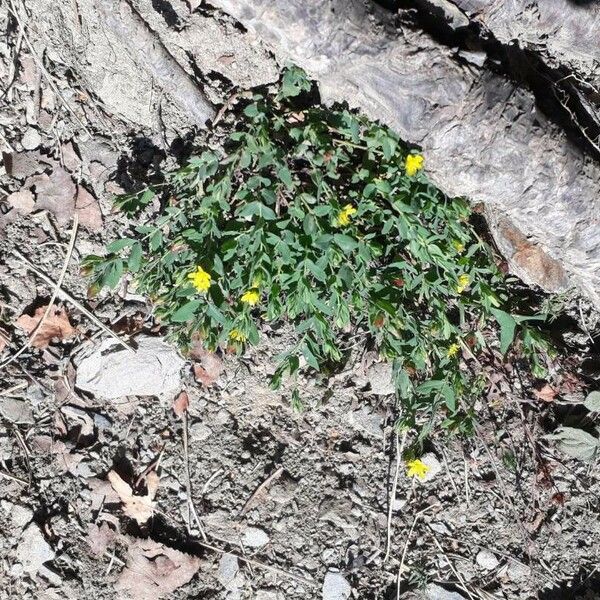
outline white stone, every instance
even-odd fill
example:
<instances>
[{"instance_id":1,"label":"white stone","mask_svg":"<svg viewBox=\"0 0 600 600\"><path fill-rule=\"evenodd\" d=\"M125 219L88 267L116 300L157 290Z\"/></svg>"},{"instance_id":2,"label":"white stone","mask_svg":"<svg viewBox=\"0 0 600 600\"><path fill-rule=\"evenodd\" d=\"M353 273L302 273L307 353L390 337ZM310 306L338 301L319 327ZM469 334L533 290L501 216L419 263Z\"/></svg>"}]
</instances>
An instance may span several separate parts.
<instances>
[{"instance_id":1,"label":"white stone","mask_svg":"<svg viewBox=\"0 0 600 600\"><path fill-rule=\"evenodd\" d=\"M425 596L427 600L464 600L464 596L456 592L449 591L442 587L436 584L429 584L425 591Z\"/></svg>"},{"instance_id":2,"label":"white stone","mask_svg":"<svg viewBox=\"0 0 600 600\"><path fill-rule=\"evenodd\" d=\"M420 460L429 468L422 479L417 480L421 482L426 482L430 481L436 477L442 470L442 466L435 454L431 453L427 453L420 457Z\"/></svg>"},{"instance_id":3,"label":"white stone","mask_svg":"<svg viewBox=\"0 0 600 600\"><path fill-rule=\"evenodd\" d=\"M42 141L42 139L39 133L36 129L32 128L28 128L25 132L21 140L21 144L25 150L33 150L39 147Z\"/></svg>"},{"instance_id":4,"label":"white stone","mask_svg":"<svg viewBox=\"0 0 600 600\"><path fill-rule=\"evenodd\" d=\"M103 399L115 399L127 396L148 396L169 397L181 390L182 384L181 371L185 363L174 348L158 337L140 336L135 341L138 347L135 353L122 347L113 339L104 340L93 352L81 360L77 366L76 387Z\"/></svg>"},{"instance_id":5,"label":"white stone","mask_svg":"<svg viewBox=\"0 0 600 600\"><path fill-rule=\"evenodd\" d=\"M476 555L476 560L477 564L483 568L488 570L492 570L498 567L499 561L496 557L490 550L483 549Z\"/></svg>"},{"instance_id":6,"label":"white stone","mask_svg":"<svg viewBox=\"0 0 600 600\"><path fill-rule=\"evenodd\" d=\"M248 527L243 534L242 540L244 545L248 547L254 548L258 548L263 546L267 544L270 539L266 532L259 528L252 527Z\"/></svg>"},{"instance_id":7,"label":"white stone","mask_svg":"<svg viewBox=\"0 0 600 600\"><path fill-rule=\"evenodd\" d=\"M341 573L329 571L325 576L322 591L322 596L323 600L346 600L350 598L352 589L345 577Z\"/></svg>"},{"instance_id":8,"label":"white stone","mask_svg":"<svg viewBox=\"0 0 600 600\"><path fill-rule=\"evenodd\" d=\"M234 582L239 571L239 565L237 557L231 554L223 554L219 562L218 577L219 582L228 589Z\"/></svg>"},{"instance_id":9,"label":"white stone","mask_svg":"<svg viewBox=\"0 0 600 600\"><path fill-rule=\"evenodd\" d=\"M43 564L47 561L54 559L55 553L43 536L37 524L31 523L24 531L17 544L16 557L18 561L22 566L24 572L35 575Z\"/></svg>"},{"instance_id":10,"label":"white stone","mask_svg":"<svg viewBox=\"0 0 600 600\"><path fill-rule=\"evenodd\" d=\"M374 363L368 370L366 376L371 388L371 392L376 395L390 395L395 393L396 389L393 380L392 364L388 362L381 362L379 363Z\"/></svg>"}]
</instances>

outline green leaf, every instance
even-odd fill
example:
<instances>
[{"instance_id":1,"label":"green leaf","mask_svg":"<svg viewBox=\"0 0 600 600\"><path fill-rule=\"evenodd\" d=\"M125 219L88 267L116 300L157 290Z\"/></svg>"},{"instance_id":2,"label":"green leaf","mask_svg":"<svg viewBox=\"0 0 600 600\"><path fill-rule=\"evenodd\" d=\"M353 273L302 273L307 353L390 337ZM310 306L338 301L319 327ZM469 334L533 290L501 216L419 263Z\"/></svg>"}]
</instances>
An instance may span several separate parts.
<instances>
[{"instance_id":1,"label":"green leaf","mask_svg":"<svg viewBox=\"0 0 600 600\"><path fill-rule=\"evenodd\" d=\"M500 350L503 355L505 354L513 342L515 337L516 327L517 324L514 318L508 313L499 309L493 308L490 310L500 325Z\"/></svg>"},{"instance_id":2,"label":"green leaf","mask_svg":"<svg viewBox=\"0 0 600 600\"><path fill-rule=\"evenodd\" d=\"M170 318L171 321L177 323L181 323L189 321L195 314L199 307L202 303L200 300L196 299L188 302L181 307L172 314Z\"/></svg>"},{"instance_id":3,"label":"green leaf","mask_svg":"<svg viewBox=\"0 0 600 600\"><path fill-rule=\"evenodd\" d=\"M103 276L102 280L101 285L105 286L113 290L118 284L123 274L123 260L117 259L112 261L108 264Z\"/></svg>"},{"instance_id":4,"label":"green leaf","mask_svg":"<svg viewBox=\"0 0 600 600\"><path fill-rule=\"evenodd\" d=\"M350 252L358 247L358 242L353 238L347 235L338 233L334 235L334 239L338 246L345 252Z\"/></svg>"},{"instance_id":5,"label":"green leaf","mask_svg":"<svg viewBox=\"0 0 600 600\"><path fill-rule=\"evenodd\" d=\"M274 220L277 216L275 212L270 208L258 201L254 201L247 204L238 212L238 216L243 217L254 216L258 216L267 220Z\"/></svg>"},{"instance_id":6,"label":"green leaf","mask_svg":"<svg viewBox=\"0 0 600 600\"><path fill-rule=\"evenodd\" d=\"M594 460L598 452L600 445L600 440L594 436L582 429L570 427L559 427L555 433L546 437L557 440L557 447L563 452L569 456L583 461L590 462Z\"/></svg>"},{"instance_id":7,"label":"green leaf","mask_svg":"<svg viewBox=\"0 0 600 600\"><path fill-rule=\"evenodd\" d=\"M108 244L106 249L110 253L116 253L127 247L128 247L134 244L136 240L131 238L124 238L122 239L116 240Z\"/></svg>"},{"instance_id":8,"label":"green leaf","mask_svg":"<svg viewBox=\"0 0 600 600\"><path fill-rule=\"evenodd\" d=\"M294 185L291 172L288 168L284 166L279 169L278 174L279 179L284 183L288 190L294 190Z\"/></svg>"},{"instance_id":9,"label":"green leaf","mask_svg":"<svg viewBox=\"0 0 600 600\"><path fill-rule=\"evenodd\" d=\"M142 253L142 247L139 242L135 242L132 246L128 261L128 268L130 272L135 273L139 271L141 265Z\"/></svg>"}]
</instances>

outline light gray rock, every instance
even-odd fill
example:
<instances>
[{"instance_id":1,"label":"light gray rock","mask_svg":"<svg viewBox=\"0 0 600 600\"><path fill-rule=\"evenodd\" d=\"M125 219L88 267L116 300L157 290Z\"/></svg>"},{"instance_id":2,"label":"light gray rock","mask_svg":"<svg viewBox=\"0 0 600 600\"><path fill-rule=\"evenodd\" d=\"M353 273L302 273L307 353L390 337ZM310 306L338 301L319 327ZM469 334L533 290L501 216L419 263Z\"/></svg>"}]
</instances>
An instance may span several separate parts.
<instances>
[{"instance_id":1,"label":"light gray rock","mask_svg":"<svg viewBox=\"0 0 600 600\"><path fill-rule=\"evenodd\" d=\"M322 591L322 596L323 600L347 600L351 595L352 588L344 576L338 572L329 571L325 576Z\"/></svg>"},{"instance_id":2,"label":"light gray rock","mask_svg":"<svg viewBox=\"0 0 600 600\"><path fill-rule=\"evenodd\" d=\"M237 557L231 554L223 554L219 562L218 575L218 580L225 588L229 588L235 581L239 571L239 563Z\"/></svg>"},{"instance_id":3,"label":"light gray rock","mask_svg":"<svg viewBox=\"0 0 600 600\"><path fill-rule=\"evenodd\" d=\"M396 389L393 380L392 364L388 362L378 362L371 365L367 371L366 376L371 388L371 392L376 395L390 395L395 393Z\"/></svg>"},{"instance_id":4,"label":"light gray rock","mask_svg":"<svg viewBox=\"0 0 600 600\"><path fill-rule=\"evenodd\" d=\"M476 561L478 565L487 570L492 570L498 567L499 561L495 555L490 551L486 549L482 549L476 556Z\"/></svg>"},{"instance_id":5,"label":"light gray rock","mask_svg":"<svg viewBox=\"0 0 600 600\"><path fill-rule=\"evenodd\" d=\"M148 396L169 397L180 390L182 385L181 371L185 363L174 348L159 338L140 335L135 341L138 346L135 353L119 345L116 341L109 339L104 341L77 364L76 387L92 394L96 397L107 399L114 399L129 396Z\"/></svg>"},{"instance_id":6,"label":"light gray rock","mask_svg":"<svg viewBox=\"0 0 600 600\"><path fill-rule=\"evenodd\" d=\"M441 586L432 583L428 585L425 591L425 600L464 600L466 597L456 592L449 591Z\"/></svg>"},{"instance_id":7,"label":"light gray rock","mask_svg":"<svg viewBox=\"0 0 600 600\"><path fill-rule=\"evenodd\" d=\"M19 530L24 528L27 524L31 522L33 518L33 511L27 507L2 500L0 502L0 506L5 514L9 517L12 526Z\"/></svg>"},{"instance_id":8,"label":"light gray rock","mask_svg":"<svg viewBox=\"0 0 600 600\"><path fill-rule=\"evenodd\" d=\"M16 552L16 558L22 566L23 571L33 576L37 573L41 566L46 562L54 559L55 553L43 536L37 524L31 523L24 531L18 542Z\"/></svg>"},{"instance_id":9,"label":"light gray rock","mask_svg":"<svg viewBox=\"0 0 600 600\"><path fill-rule=\"evenodd\" d=\"M259 548L265 545L269 542L270 538L266 532L259 528L253 527L248 527L244 532L242 538L243 544L248 547L253 548Z\"/></svg>"},{"instance_id":10,"label":"light gray rock","mask_svg":"<svg viewBox=\"0 0 600 600\"><path fill-rule=\"evenodd\" d=\"M9 397L2 397L0 400L0 414L13 423L26 423L30 424L34 423L32 409L26 401Z\"/></svg>"},{"instance_id":11,"label":"light gray rock","mask_svg":"<svg viewBox=\"0 0 600 600\"><path fill-rule=\"evenodd\" d=\"M28 128L25 132L21 140L22 147L26 150L34 150L40 146L42 139L39 133L36 129L32 128Z\"/></svg>"},{"instance_id":12,"label":"light gray rock","mask_svg":"<svg viewBox=\"0 0 600 600\"><path fill-rule=\"evenodd\" d=\"M420 457L421 461L428 467L428 471L427 471L422 479L418 479L418 481L427 482L433 480L442 470L442 466L440 462L437 458L433 453L429 452Z\"/></svg>"}]
</instances>

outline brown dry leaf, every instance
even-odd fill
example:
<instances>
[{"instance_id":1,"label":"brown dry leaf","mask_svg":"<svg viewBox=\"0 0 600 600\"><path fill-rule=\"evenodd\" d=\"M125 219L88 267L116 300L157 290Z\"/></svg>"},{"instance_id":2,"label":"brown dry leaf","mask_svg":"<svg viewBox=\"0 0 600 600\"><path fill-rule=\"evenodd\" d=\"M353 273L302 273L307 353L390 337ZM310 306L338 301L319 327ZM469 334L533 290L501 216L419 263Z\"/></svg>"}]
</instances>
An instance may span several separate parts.
<instances>
[{"instance_id":1,"label":"brown dry leaf","mask_svg":"<svg viewBox=\"0 0 600 600\"><path fill-rule=\"evenodd\" d=\"M548 403L553 402L558 392L547 383L546 383L537 388L533 390L534 394L538 399Z\"/></svg>"},{"instance_id":2,"label":"brown dry leaf","mask_svg":"<svg viewBox=\"0 0 600 600\"><path fill-rule=\"evenodd\" d=\"M56 166L50 175L44 173L32 176L27 179L25 183L25 187L35 189L36 199L35 210L47 210L55 216L59 225L63 226L68 224L75 209L75 203L76 187L70 175L61 166Z\"/></svg>"},{"instance_id":3,"label":"brown dry leaf","mask_svg":"<svg viewBox=\"0 0 600 600\"><path fill-rule=\"evenodd\" d=\"M145 496L134 495L131 486L120 477L115 471L111 470L108 474L108 478L113 488L119 496L123 505L123 510L126 515L134 519L141 525L145 524L153 515L154 509L154 504L153 500L156 494L159 483L159 478L155 471L148 473L146 477L146 483L148 491Z\"/></svg>"},{"instance_id":4,"label":"brown dry leaf","mask_svg":"<svg viewBox=\"0 0 600 600\"><path fill-rule=\"evenodd\" d=\"M176 416L180 417L188 410L189 406L189 398L188 394L183 390L175 399L172 407L174 412Z\"/></svg>"},{"instance_id":5,"label":"brown dry leaf","mask_svg":"<svg viewBox=\"0 0 600 600\"><path fill-rule=\"evenodd\" d=\"M101 557L107 549L108 547L118 536L117 532L110 527L105 521L99 526L93 523L89 523L86 540L91 554L96 557Z\"/></svg>"},{"instance_id":6,"label":"brown dry leaf","mask_svg":"<svg viewBox=\"0 0 600 600\"><path fill-rule=\"evenodd\" d=\"M82 186L78 186L75 204L75 209L78 216L80 225L92 231L99 231L103 226L103 219L98 200Z\"/></svg>"},{"instance_id":7,"label":"brown dry leaf","mask_svg":"<svg viewBox=\"0 0 600 600\"><path fill-rule=\"evenodd\" d=\"M177 589L190 581L200 567L200 559L173 549L151 540L128 538L123 538L129 541L127 563L115 584L115 588L124 593L132 600L157 600L170 595Z\"/></svg>"},{"instance_id":8,"label":"brown dry leaf","mask_svg":"<svg viewBox=\"0 0 600 600\"><path fill-rule=\"evenodd\" d=\"M53 339L63 340L68 339L76 335L77 331L70 323L66 310L64 308L52 307L47 317L39 328L31 345L36 348L45 348L50 344ZM16 325L25 331L29 334L33 332L42 318L47 306L41 306L36 309L33 316L25 314L21 315L16 321Z\"/></svg>"},{"instance_id":9,"label":"brown dry leaf","mask_svg":"<svg viewBox=\"0 0 600 600\"><path fill-rule=\"evenodd\" d=\"M193 369L195 381L208 387L215 383L223 371L223 363L220 357L215 353L205 350L200 341L196 341L193 346L190 352L190 356L194 361Z\"/></svg>"}]
</instances>

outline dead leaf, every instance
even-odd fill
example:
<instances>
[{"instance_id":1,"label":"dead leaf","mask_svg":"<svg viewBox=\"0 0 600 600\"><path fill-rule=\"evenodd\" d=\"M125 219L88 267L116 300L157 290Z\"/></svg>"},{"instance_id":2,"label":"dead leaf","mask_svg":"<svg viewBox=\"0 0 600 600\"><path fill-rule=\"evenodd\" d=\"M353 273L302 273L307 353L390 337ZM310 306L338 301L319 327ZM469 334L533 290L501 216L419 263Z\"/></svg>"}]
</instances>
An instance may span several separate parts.
<instances>
[{"instance_id":1,"label":"dead leaf","mask_svg":"<svg viewBox=\"0 0 600 600\"><path fill-rule=\"evenodd\" d=\"M151 540L138 539L122 536L129 541L127 563L115 584L116 589L127 594L131 600L157 600L170 595L177 589L190 581L200 567L200 559L173 549Z\"/></svg>"},{"instance_id":2,"label":"dead leaf","mask_svg":"<svg viewBox=\"0 0 600 600\"><path fill-rule=\"evenodd\" d=\"M120 498L108 481L103 480L96 478L88 478L86 483L90 490L91 506L91 511L96 511L105 504L114 504L119 502Z\"/></svg>"},{"instance_id":3,"label":"dead leaf","mask_svg":"<svg viewBox=\"0 0 600 600\"><path fill-rule=\"evenodd\" d=\"M34 209L35 203L35 199L30 190L23 189L16 192L9 194L6 199L7 203L20 215L29 215Z\"/></svg>"},{"instance_id":4,"label":"dead leaf","mask_svg":"<svg viewBox=\"0 0 600 600\"><path fill-rule=\"evenodd\" d=\"M183 390L175 399L172 406L174 412L178 417L182 417L184 413L188 410L189 406L189 398L188 394Z\"/></svg>"},{"instance_id":5,"label":"dead leaf","mask_svg":"<svg viewBox=\"0 0 600 600\"><path fill-rule=\"evenodd\" d=\"M534 388L533 393L538 399L548 403L553 402L558 392L547 383L546 383L537 388Z\"/></svg>"},{"instance_id":6,"label":"dead leaf","mask_svg":"<svg viewBox=\"0 0 600 600\"><path fill-rule=\"evenodd\" d=\"M80 225L92 231L99 231L103 226L103 219L98 200L82 186L78 186L77 190L77 194L75 202L75 209L78 216Z\"/></svg>"},{"instance_id":7,"label":"dead leaf","mask_svg":"<svg viewBox=\"0 0 600 600\"><path fill-rule=\"evenodd\" d=\"M36 348L44 348L48 346L53 339L63 340L68 339L76 335L77 331L70 323L66 310L64 308L52 307L47 317L39 328L31 345ZM16 320L16 325L25 331L30 334L34 331L43 316L47 306L40 306L35 311L34 316L23 314Z\"/></svg>"},{"instance_id":8,"label":"dead leaf","mask_svg":"<svg viewBox=\"0 0 600 600\"><path fill-rule=\"evenodd\" d=\"M35 188L36 200L35 209L47 210L55 216L59 225L66 225L69 221L75 209L75 203L76 187L72 180L71 175L59 166L56 166L50 175L44 173L32 176L27 179L25 183L25 187L30 188Z\"/></svg>"},{"instance_id":9,"label":"dead leaf","mask_svg":"<svg viewBox=\"0 0 600 600\"><path fill-rule=\"evenodd\" d=\"M86 540L91 554L96 557L100 557L104 554L108 547L118 536L117 532L110 527L106 521L99 526L93 523L89 523Z\"/></svg>"},{"instance_id":10,"label":"dead leaf","mask_svg":"<svg viewBox=\"0 0 600 600\"><path fill-rule=\"evenodd\" d=\"M194 343L190 352L190 356L194 361L193 369L195 381L208 387L214 384L218 379L223 370L223 364L222 360L217 354L204 349L200 340Z\"/></svg>"},{"instance_id":11,"label":"dead leaf","mask_svg":"<svg viewBox=\"0 0 600 600\"><path fill-rule=\"evenodd\" d=\"M108 478L113 488L119 496L123 505L123 510L126 515L134 519L141 525L145 524L153 515L154 509L154 504L153 500L156 494L159 483L159 478L155 471L148 473L146 477L146 482L148 493L144 496L134 495L132 487L119 476L115 471L111 470L108 474Z\"/></svg>"}]
</instances>

